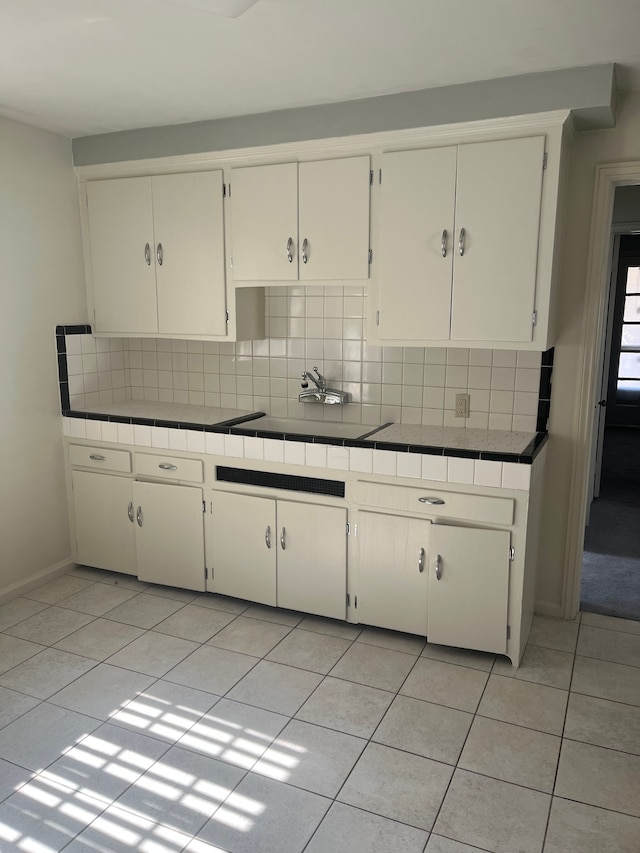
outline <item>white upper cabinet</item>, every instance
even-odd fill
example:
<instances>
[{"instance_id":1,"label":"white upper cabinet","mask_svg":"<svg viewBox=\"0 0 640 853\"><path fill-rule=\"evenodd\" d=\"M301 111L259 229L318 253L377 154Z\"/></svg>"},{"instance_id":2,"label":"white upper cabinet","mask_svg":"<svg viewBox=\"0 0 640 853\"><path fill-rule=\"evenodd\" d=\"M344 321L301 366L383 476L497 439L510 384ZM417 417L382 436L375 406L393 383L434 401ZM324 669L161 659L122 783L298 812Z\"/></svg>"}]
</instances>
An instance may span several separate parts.
<instances>
[{"instance_id":1,"label":"white upper cabinet","mask_svg":"<svg viewBox=\"0 0 640 853\"><path fill-rule=\"evenodd\" d=\"M369 259L370 156L361 156L321 161L244 167L233 169L230 174L230 262L234 284L271 283L366 280L368 276Z\"/></svg>"},{"instance_id":2,"label":"white upper cabinet","mask_svg":"<svg viewBox=\"0 0 640 853\"><path fill-rule=\"evenodd\" d=\"M545 349L551 345L551 284L559 186L559 143L553 151L553 168L545 171L549 139L544 134L476 142L441 147L383 153L376 194L377 226L374 241L374 290L369 323L370 340L387 344Z\"/></svg>"},{"instance_id":3,"label":"white upper cabinet","mask_svg":"<svg viewBox=\"0 0 640 853\"><path fill-rule=\"evenodd\" d=\"M87 262L89 302L93 304L93 331L98 334L134 334L176 337L227 338L228 332L225 275L223 197L222 170L213 171L87 181ZM249 337L261 337L260 325L264 320L256 313ZM235 330L236 317L234 312L231 338Z\"/></svg>"}]
</instances>

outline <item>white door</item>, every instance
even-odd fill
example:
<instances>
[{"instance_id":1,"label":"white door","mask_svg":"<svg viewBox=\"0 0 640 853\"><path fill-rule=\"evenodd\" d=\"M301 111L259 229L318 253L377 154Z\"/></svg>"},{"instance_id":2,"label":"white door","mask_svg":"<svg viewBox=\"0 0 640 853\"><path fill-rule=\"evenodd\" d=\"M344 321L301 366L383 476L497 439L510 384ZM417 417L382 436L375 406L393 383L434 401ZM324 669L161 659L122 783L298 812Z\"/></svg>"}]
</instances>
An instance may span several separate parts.
<instances>
[{"instance_id":1,"label":"white door","mask_svg":"<svg viewBox=\"0 0 640 853\"><path fill-rule=\"evenodd\" d=\"M106 474L72 471L72 482L76 541L75 560L81 564L128 574L136 575L136 556L133 518L132 483L129 479Z\"/></svg>"},{"instance_id":2,"label":"white door","mask_svg":"<svg viewBox=\"0 0 640 853\"><path fill-rule=\"evenodd\" d=\"M358 591L357 613L359 623L425 636L427 632L428 578L427 566L431 523L426 520L361 511L358 515Z\"/></svg>"},{"instance_id":3,"label":"white door","mask_svg":"<svg viewBox=\"0 0 640 853\"><path fill-rule=\"evenodd\" d=\"M532 340L536 279L545 137L537 136L518 139L460 145L458 149L454 270L451 327L451 340L503 341L528 342ZM457 248L464 228L463 255Z\"/></svg>"},{"instance_id":4,"label":"white door","mask_svg":"<svg viewBox=\"0 0 640 853\"><path fill-rule=\"evenodd\" d=\"M299 238L298 257L299 277L301 281L320 280L367 279L369 274L370 160L367 156L301 163L299 167Z\"/></svg>"},{"instance_id":5,"label":"white door","mask_svg":"<svg viewBox=\"0 0 640 853\"><path fill-rule=\"evenodd\" d=\"M456 169L456 147L446 147L437 149L396 152L384 155L382 168L379 272L379 335L380 339L431 340L448 340L450 327L452 272L454 245L454 212Z\"/></svg>"},{"instance_id":6,"label":"white door","mask_svg":"<svg viewBox=\"0 0 640 853\"><path fill-rule=\"evenodd\" d=\"M154 176L152 180L155 244L154 249L157 284L158 316L158 332L175 336L180 334L222 336L226 335L226 311L222 171Z\"/></svg>"},{"instance_id":7,"label":"white door","mask_svg":"<svg viewBox=\"0 0 640 853\"><path fill-rule=\"evenodd\" d=\"M233 169L231 173L230 192L233 276L234 281L289 281L298 279L298 168L296 163L289 163Z\"/></svg>"},{"instance_id":8,"label":"white door","mask_svg":"<svg viewBox=\"0 0 640 853\"><path fill-rule=\"evenodd\" d=\"M271 499L225 492L209 492L206 499L205 529L206 535L206 563L209 570L208 591L240 598L272 606L276 606L276 565L277 549L275 501Z\"/></svg>"},{"instance_id":9,"label":"white door","mask_svg":"<svg viewBox=\"0 0 640 853\"><path fill-rule=\"evenodd\" d=\"M89 241L91 257L91 274L95 316L94 331L120 333L154 333L158 332L151 184L149 176L87 182L87 189Z\"/></svg>"},{"instance_id":10,"label":"white door","mask_svg":"<svg viewBox=\"0 0 640 853\"><path fill-rule=\"evenodd\" d=\"M346 530L347 512L344 508L321 506L285 501L277 501L277 546L278 550L277 587L277 606L338 619L346 619L346 573L347 551Z\"/></svg>"},{"instance_id":11,"label":"white door","mask_svg":"<svg viewBox=\"0 0 640 853\"><path fill-rule=\"evenodd\" d=\"M133 486L138 574L140 580L182 588L205 591L204 533L203 526L202 489L177 485L140 482L135 481Z\"/></svg>"},{"instance_id":12,"label":"white door","mask_svg":"<svg viewBox=\"0 0 640 853\"><path fill-rule=\"evenodd\" d=\"M510 532L433 524L431 528L431 545L428 570L429 575L428 642L503 654L506 652L507 609L508 603Z\"/></svg>"}]
</instances>

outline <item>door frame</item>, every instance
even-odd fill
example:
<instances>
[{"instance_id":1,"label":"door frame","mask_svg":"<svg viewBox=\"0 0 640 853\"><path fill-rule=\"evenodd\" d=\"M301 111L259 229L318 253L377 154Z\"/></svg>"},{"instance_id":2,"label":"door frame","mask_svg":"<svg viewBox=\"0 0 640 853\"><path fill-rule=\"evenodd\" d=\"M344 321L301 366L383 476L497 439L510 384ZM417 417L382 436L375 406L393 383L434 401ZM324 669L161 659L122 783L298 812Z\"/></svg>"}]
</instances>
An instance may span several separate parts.
<instances>
[{"instance_id":1,"label":"door frame","mask_svg":"<svg viewBox=\"0 0 640 853\"><path fill-rule=\"evenodd\" d=\"M612 261L611 248L614 195L617 187L640 185L640 160L615 164L600 165L596 167L595 184L588 253L585 302L585 316L573 434L575 438L568 520L568 533L565 551L565 572L562 594L562 608L565 618L573 619L579 610L585 523L590 489L590 459L595 421L594 412L601 379L601 355L603 350Z\"/></svg>"}]
</instances>

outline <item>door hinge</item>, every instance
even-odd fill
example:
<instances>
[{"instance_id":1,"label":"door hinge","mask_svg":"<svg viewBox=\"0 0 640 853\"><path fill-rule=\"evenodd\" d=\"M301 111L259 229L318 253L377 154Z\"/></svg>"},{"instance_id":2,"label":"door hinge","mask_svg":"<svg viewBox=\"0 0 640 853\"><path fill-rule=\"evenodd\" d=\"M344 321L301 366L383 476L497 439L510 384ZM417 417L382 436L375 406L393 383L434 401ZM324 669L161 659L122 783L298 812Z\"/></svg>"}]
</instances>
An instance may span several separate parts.
<instances>
[{"instance_id":1,"label":"door hinge","mask_svg":"<svg viewBox=\"0 0 640 853\"><path fill-rule=\"evenodd\" d=\"M506 632L506 636L507 640L510 640L511 636L511 632L510 625L507 625Z\"/></svg>"},{"instance_id":2,"label":"door hinge","mask_svg":"<svg viewBox=\"0 0 640 853\"><path fill-rule=\"evenodd\" d=\"M347 521L346 524L346 531L347 535L350 535L351 533L351 526L349 521Z\"/></svg>"},{"instance_id":3,"label":"door hinge","mask_svg":"<svg viewBox=\"0 0 640 853\"><path fill-rule=\"evenodd\" d=\"M225 312L225 320L227 324L230 322L230 317L229 312L227 309Z\"/></svg>"},{"instance_id":4,"label":"door hinge","mask_svg":"<svg viewBox=\"0 0 640 853\"><path fill-rule=\"evenodd\" d=\"M357 609L357 596L358 595L354 596L354 608Z\"/></svg>"},{"instance_id":5,"label":"door hinge","mask_svg":"<svg viewBox=\"0 0 640 853\"><path fill-rule=\"evenodd\" d=\"M379 183L381 186L382 182L382 170L380 167L379 172Z\"/></svg>"},{"instance_id":6,"label":"door hinge","mask_svg":"<svg viewBox=\"0 0 640 853\"><path fill-rule=\"evenodd\" d=\"M515 556L515 550L513 546L512 545L509 549L509 561L513 561Z\"/></svg>"},{"instance_id":7,"label":"door hinge","mask_svg":"<svg viewBox=\"0 0 640 853\"><path fill-rule=\"evenodd\" d=\"M547 169L548 161L548 152L544 152L543 159L543 170L545 170Z\"/></svg>"},{"instance_id":8,"label":"door hinge","mask_svg":"<svg viewBox=\"0 0 640 853\"><path fill-rule=\"evenodd\" d=\"M205 565L204 573L205 577L205 580L208 580L208 569Z\"/></svg>"},{"instance_id":9,"label":"door hinge","mask_svg":"<svg viewBox=\"0 0 640 853\"><path fill-rule=\"evenodd\" d=\"M376 312L376 325L378 325L379 327L380 321L380 314L379 310L377 311Z\"/></svg>"},{"instance_id":10,"label":"door hinge","mask_svg":"<svg viewBox=\"0 0 640 853\"><path fill-rule=\"evenodd\" d=\"M227 186L224 182L222 186L223 188L223 198L226 198L227 196Z\"/></svg>"},{"instance_id":11,"label":"door hinge","mask_svg":"<svg viewBox=\"0 0 640 853\"><path fill-rule=\"evenodd\" d=\"M370 170L370 186L372 186L374 182L374 174L373 170Z\"/></svg>"},{"instance_id":12,"label":"door hinge","mask_svg":"<svg viewBox=\"0 0 640 853\"><path fill-rule=\"evenodd\" d=\"M348 592L346 595L346 603L347 607L350 607L350 595Z\"/></svg>"},{"instance_id":13,"label":"door hinge","mask_svg":"<svg viewBox=\"0 0 640 853\"><path fill-rule=\"evenodd\" d=\"M369 249L368 256L368 262L370 266L372 264L373 254L372 249Z\"/></svg>"},{"instance_id":14,"label":"door hinge","mask_svg":"<svg viewBox=\"0 0 640 853\"><path fill-rule=\"evenodd\" d=\"M202 512L205 513L206 513L206 503L203 499L202 504Z\"/></svg>"},{"instance_id":15,"label":"door hinge","mask_svg":"<svg viewBox=\"0 0 640 853\"><path fill-rule=\"evenodd\" d=\"M532 316L532 325L535 326L537 325L538 314L537 310L534 310Z\"/></svg>"}]
</instances>

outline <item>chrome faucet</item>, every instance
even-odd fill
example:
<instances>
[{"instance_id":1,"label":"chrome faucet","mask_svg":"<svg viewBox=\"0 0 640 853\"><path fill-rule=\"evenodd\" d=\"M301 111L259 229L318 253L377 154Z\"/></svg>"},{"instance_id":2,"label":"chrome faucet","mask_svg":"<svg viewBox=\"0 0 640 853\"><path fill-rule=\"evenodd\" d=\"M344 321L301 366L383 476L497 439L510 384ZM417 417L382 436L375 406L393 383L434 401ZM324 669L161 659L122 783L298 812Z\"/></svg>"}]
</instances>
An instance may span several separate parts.
<instances>
[{"instance_id":1,"label":"chrome faucet","mask_svg":"<svg viewBox=\"0 0 640 853\"><path fill-rule=\"evenodd\" d=\"M326 379L318 370L318 366L314 366L315 377L311 372L305 370L301 373L302 377L301 387L303 389L298 398L300 402L310 402L328 404L334 404L343 405L351 400L351 395L347 392L341 390L328 388ZM309 388L309 380L314 384L315 388Z\"/></svg>"},{"instance_id":2,"label":"chrome faucet","mask_svg":"<svg viewBox=\"0 0 640 853\"><path fill-rule=\"evenodd\" d=\"M326 379L319 373L317 365L313 369L317 375L317 379L308 371L302 371L302 380L301 387L306 390L308 387L308 380L312 381L318 390L322 392L326 391L327 386Z\"/></svg>"}]
</instances>

